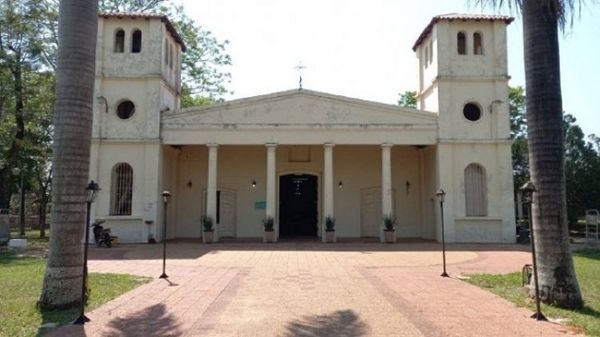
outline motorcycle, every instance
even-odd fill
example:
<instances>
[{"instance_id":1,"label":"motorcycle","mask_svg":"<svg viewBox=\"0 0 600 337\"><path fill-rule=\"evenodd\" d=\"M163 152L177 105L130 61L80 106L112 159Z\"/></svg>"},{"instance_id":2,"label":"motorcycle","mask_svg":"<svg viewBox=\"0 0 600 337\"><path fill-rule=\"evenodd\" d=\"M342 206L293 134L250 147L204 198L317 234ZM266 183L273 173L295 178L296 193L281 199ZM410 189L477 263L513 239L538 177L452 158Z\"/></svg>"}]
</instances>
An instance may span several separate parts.
<instances>
[{"instance_id":1,"label":"motorcycle","mask_svg":"<svg viewBox=\"0 0 600 337\"><path fill-rule=\"evenodd\" d=\"M94 240L97 246L100 247L104 244L109 249L112 245L111 229L107 228L105 229L101 224L105 222L105 220L97 220L91 225L93 228Z\"/></svg>"}]
</instances>

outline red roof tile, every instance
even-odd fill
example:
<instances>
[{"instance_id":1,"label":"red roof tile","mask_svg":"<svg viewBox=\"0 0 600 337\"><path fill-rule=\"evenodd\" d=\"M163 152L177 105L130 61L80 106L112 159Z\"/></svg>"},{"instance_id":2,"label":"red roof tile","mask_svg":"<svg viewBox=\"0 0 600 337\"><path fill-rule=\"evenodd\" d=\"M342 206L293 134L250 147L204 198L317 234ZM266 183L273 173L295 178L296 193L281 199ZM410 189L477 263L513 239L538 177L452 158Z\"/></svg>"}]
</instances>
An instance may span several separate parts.
<instances>
[{"instance_id":1,"label":"red roof tile","mask_svg":"<svg viewBox=\"0 0 600 337\"><path fill-rule=\"evenodd\" d=\"M507 24L510 24L514 19L513 17L501 15L475 14L468 14L450 13L448 14L444 14L433 17L429 24L427 26L422 32L412 47L413 51L417 50L416 49L430 33L434 25L438 22L444 20L451 21L455 20L470 21L492 21L499 20L503 21Z\"/></svg>"},{"instance_id":2,"label":"red roof tile","mask_svg":"<svg viewBox=\"0 0 600 337\"><path fill-rule=\"evenodd\" d=\"M182 51L185 52L186 48L185 44L182 38L166 15L153 13L133 12L124 13L122 12L101 12L97 15L100 17L107 18L134 18L153 19L160 19L165 25L167 29L172 36L181 46Z\"/></svg>"}]
</instances>

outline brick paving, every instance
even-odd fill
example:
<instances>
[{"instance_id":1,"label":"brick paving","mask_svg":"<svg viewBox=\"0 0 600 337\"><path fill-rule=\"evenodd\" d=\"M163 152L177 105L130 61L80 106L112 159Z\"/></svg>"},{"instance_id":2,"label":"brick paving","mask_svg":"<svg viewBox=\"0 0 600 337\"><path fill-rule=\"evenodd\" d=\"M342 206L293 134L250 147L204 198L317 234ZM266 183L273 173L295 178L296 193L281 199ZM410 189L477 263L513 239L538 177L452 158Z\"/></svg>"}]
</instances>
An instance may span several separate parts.
<instances>
[{"instance_id":1,"label":"brick paving","mask_svg":"<svg viewBox=\"0 0 600 337\"><path fill-rule=\"evenodd\" d=\"M168 281L157 278L162 269L160 245L123 245L109 249L91 248L90 271L95 272L127 273L154 277L153 281L121 296L88 314L92 321L84 326L65 326L50 332L49 336L215 336L290 336L314 337L321 336L556 336L574 335L565 327L558 324L537 322L529 318L530 312L456 278L461 275L475 272L504 273L516 271L531 260L524 246L510 245L450 245L447 255L448 271L453 278L440 278L441 262L440 245L428 242L404 242L393 245L356 242L352 243L324 244L311 242L266 244L248 242L205 245L197 242L169 242L167 269Z\"/></svg>"}]
</instances>

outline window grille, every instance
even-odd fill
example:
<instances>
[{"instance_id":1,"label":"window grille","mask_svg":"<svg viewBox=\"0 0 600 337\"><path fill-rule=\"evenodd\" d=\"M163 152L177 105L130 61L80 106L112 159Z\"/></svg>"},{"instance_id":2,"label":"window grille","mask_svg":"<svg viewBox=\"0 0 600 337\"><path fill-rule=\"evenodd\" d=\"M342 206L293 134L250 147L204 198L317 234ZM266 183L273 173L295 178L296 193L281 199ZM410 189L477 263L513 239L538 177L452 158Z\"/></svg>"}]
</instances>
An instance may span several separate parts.
<instances>
[{"instance_id":1,"label":"window grille","mask_svg":"<svg viewBox=\"0 0 600 337\"><path fill-rule=\"evenodd\" d=\"M120 163L114 166L112 177L112 190L111 215L132 215L132 198L133 176L133 171L131 166L126 163Z\"/></svg>"}]
</instances>

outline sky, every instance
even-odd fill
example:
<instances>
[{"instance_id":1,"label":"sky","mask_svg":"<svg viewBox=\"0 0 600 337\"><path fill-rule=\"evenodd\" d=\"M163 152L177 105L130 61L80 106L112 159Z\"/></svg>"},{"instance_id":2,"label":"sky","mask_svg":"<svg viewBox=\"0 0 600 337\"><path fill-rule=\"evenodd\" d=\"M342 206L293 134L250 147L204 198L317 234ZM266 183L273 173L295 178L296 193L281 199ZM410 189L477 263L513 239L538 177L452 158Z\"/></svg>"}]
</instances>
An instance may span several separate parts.
<instances>
[{"instance_id":1,"label":"sky","mask_svg":"<svg viewBox=\"0 0 600 337\"><path fill-rule=\"evenodd\" d=\"M422 0L415 2L391 0L180 0L188 15L221 40L229 40L227 51L233 60L229 70L233 78L227 89L234 92L225 99L241 98L297 88L299 72L295 68L301 63L305 68L302 72L303 88L396 105L399 93L417 88L417 59L411 48L420 33L435 15L450 13L496 13L490 8L482 9L474 4L475 0ZM600 134L600 109L594 102L600 88L596 83L600 78L600 65L597 58L600 53L600 5L584 7L573 25L560 34L563 110L575 116L586 134ZM509 86L525 86L523 59L522 23L517 12L506 10L499 13L516 16L516 20L508 26Z\"/></svg>"}]
</instances>

